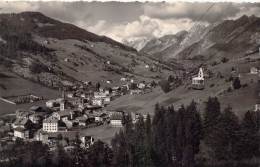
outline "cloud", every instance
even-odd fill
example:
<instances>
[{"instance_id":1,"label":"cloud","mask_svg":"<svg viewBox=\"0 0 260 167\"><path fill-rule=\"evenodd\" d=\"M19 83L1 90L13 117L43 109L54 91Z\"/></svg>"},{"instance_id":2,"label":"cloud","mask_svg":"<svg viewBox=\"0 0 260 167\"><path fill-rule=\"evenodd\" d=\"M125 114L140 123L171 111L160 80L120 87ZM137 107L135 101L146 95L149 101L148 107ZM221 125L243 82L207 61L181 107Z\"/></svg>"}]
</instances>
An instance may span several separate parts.
<instances>
[{"instance_id":1,"label":"cloud","mask_svg":"<svg viewBox=\"0 0 260 167\"><path fill-rule=\"evenodd\" d=\"M153 18L164 19L169 19L173 18L178 19L183 19L187 18L192 20L194 21L199 19L213 4L214 3L197 3L199 2L194 3L184 2L177 2L173 3L147 3L144 7L144 11L145 15L146 15ZM211 23L218 21L229 16L229 17L234 16L240 11L239 7L235 6L234 3L229 2L231 3L217 3L209 10L205 16L201 18L201 21L203 21Z\"/></svg>"},{"instance_id":2,"label":"cloud","mask_svg":"<svg viewBox=\"0 0 260 167\"><path fill-rule=\"evenodd\" d=\"M125 39L129 40L149 37L160 37L164 35L176 33L183 30L189 30L201 16L213 3L209 2L205 3L200 3L196 2L192 3L186 2L160 2L154 3L148 2L144 3L136 2L127 3L117 2L85 2L81 1L75 2L27 2L18 1L20 2L0 2L0 13L14 12L16 13L26 11L38 11L52 18L78 26L94 33L107 36L118 41ZM260 17L260 4L246 3L238 3L225 2L221 3L216 3L205 16L198 23L206 25L226 19L235 19L244 15L251 15L253 14Z\"/></svg>"},{"instance_id":3,"label":"cloud","mask_svg":"<svg viewBox=\"0 0 260 167\"><path fill-rule=\"evenodd\" d=\"M161 36L170 34L174 34L180 31L190 29L193 24L191 24L191 20L189 19L171 19L163 20L152 18L143 15L141 16L140 16L138 20L132 22L119 24L112 24L112 25L106 22L102 21L99 22L95 25L87 28L87 30L91 31L98 34L107 36L112 38L120 42L124 39L126 39L129 41L142 38L161 37Z\"/></svg>"}]
</instances>

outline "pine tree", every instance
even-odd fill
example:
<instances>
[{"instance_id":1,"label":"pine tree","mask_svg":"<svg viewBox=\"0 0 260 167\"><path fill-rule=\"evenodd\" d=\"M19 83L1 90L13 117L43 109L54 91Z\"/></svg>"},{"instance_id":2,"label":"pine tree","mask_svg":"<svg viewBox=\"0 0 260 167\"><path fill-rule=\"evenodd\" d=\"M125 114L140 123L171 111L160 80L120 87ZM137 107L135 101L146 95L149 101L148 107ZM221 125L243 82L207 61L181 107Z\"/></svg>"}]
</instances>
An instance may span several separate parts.
<instances>
[{"instance_id":1,"label":"pine tree","mask_svg":"<svg viewBox=\"0 0 260 167\"><path fill-rule=\"evenodd\" d=\"M242 126L242 132L244 137L243 156L243 157L247 158L251 158L254 156L258 156L259 154L259 138L257 120L257 113L248 111L245 114L241 124Z\"/></svg>"},{"instance_id":2,"label":"pine tree","mask_svg":"<svg viewBox=\"0 0 260 167\"><path fill-rule=\"evenodd\" d=\"M235 77L233 81L233 88L236 89L240 89L241 87L241 85L239 77Z\"/></svg>"},{"instance_id":3,"label":"pine tree","mask_svg":"<svg viewBox=\"0 0 260 167\"><path fill-rule=\"evenodd\" d=\"M209 97L207 103L206 101L206 106L204 116L203 127L204 131L204 135L206 144L210 144L212 139L213 140L215 139L211 137L214 132L214 128L218 122L218 120L220 116L220 102L219 102L217 97Z\"/></svg>"},{"instance_id":4,"label":"pine tree","mask_svg":"<svg viewBox=\"0 0 260 167\"><path fill-rule=\"evenodd\" d=\"M173 156L177 157L174 159L176 159L174 163L176 166L181 167L183 163L183 149L185 146L185 125L186 119L185 121L186 110L183 104L179 109L177 115L177 122L176 139L176 148L175 155Z\"/></svg>"},{"instance_id":5,"label":"pine tree","mask_svg":"<svg viewBox=\"0 0 260 167\"><path fill-rule=\"evenodd\" d=\"M99 81L96 85L96 89L99 89L101 85L100 85Z\"/></svg>"},{"instance_id":6,"label":"pine tree","mask_svg":"<svg viewBox=\"0 0 260 167\"><path fill-rule=\"evenodd\" d=\"M165 125L166 143L166 162L165 162L167 166L171 166L173 165L173 161L172 160L175 155L176 145L176 138L177 120L177 114L174 110L173 106L169 107L166 114L165 115Z\"/></svg>"},{"instance_id":7,"label":"pine tree","mask_svg":"<svg viewBox=\"0 0 260 167\"><path fill-rule=\"evenodd\" d=\"M153 141L152 141L154 148L154 157L152 158L154 161L155 166L164 166L165 160L166 141L165 138L165 122L164 118L165 110L163 107L159 109L156 106L156 109L152 124L153 130Z\"/></svg>"},{"instance_id":8,"label":"pine tree","mask_svg":"<svg viewBox=\"0 0 260 167\"><path fill-rule=\"evenodd\" d=\"M241 155L242 143L243 137L241 133L241 129L238 118L233 114L232 109L231 107L227 107L221 115L221 116L217 125L215 129L214 136L215 139L212 142L212 147L215 151L215 154L218 159L223 160L233 160L237 158Z\"/></svg>"}]
</instances>

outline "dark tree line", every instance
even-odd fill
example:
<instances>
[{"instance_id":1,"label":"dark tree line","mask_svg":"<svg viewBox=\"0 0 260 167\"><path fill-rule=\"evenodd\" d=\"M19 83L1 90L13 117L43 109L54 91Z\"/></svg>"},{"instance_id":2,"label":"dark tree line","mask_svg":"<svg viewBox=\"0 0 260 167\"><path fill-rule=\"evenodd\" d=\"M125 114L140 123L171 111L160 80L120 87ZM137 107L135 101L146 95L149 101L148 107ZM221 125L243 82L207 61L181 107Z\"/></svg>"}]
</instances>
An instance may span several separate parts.
<instances>
[{"instance_id":1,"label":"dark tree line","mask_svg":"<svg viewBox=\"0 0 260 167\"><path fill-rule=\"evenodd\" d=\"M183 106L176 112L173 107L165 108L161 107L157 104L155 107L155 114L152 121L148 114L146 121L142 118L133 126L130 115L126 119L126 125L124 131L119 132L112 141L112 146L114 157L113 161L115 166L193 166L194 162L194 156L199 150L200 140L202 136L200 116L196 109L196 105L193 101L187 108Z\"/></svg>"},{"instance_id":2,"label":"dark tree line","mask_svg":"<svg viewBox=\"0 0 260 167\"><path fill-rule=\"evenodd\" d=\"M67 153L58 141L54 151L49 151L47 146L37 142L26 143L18 139L13 146L3 149L0 153L2 159L11 160L0 162L0 166L51 166L55 167L72 166L88 166L92 167L99 166L107 167L114 166L120 166L132 167L137 166L162 167L214 167L231 166L235 167L246 166L255 167L259 165L260 150L259 149L259 134L260 112L247 111L241 121L232 111L232 107L228 106L221 111L220 104L217 97L209 97L207 101L202 119L196 107L196 103L193 101L187 106L182 105L177 111L172 107L165 108L156 104L153 120L148 113L146 120L141 116L134 125L130 114L125 117L125 127L119 131L111 141L111 147L100 141L98 141L87 149L81 149L79 136L73 141L74 149ZM57 141L62 140L62 136L58 136Z\"/></svg>"}]
</instances>

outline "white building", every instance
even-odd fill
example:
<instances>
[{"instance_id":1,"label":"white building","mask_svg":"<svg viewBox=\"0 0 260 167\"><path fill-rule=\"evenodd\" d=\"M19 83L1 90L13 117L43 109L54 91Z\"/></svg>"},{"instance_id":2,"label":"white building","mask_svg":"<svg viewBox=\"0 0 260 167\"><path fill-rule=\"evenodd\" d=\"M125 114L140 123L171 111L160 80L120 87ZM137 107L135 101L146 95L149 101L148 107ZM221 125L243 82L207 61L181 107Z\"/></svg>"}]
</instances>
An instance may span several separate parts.
<instances>
[{"instance_id":1,"label":"white building","mask_svg":"<svg viewBox=\"0 0 260 167\"><path fill-rule=\"evenodd\" d=\"M14 137L15 137L23 139L28 139L29 137L29 130L22 128L17 128L15 129L14 130Z\"/></svg>"},{"instance_id":2,"label":"white building","mask_svg":"<svg viewBox=\"0 0 260 167\"><path fill-rule=\"evenodd\" d=\"M250 70L250 74L258 74L258 69L254 67L253 66Z\"/></svg>"},{"instance_id":3,"label":"white building","mask_svg":"<svg viewBox=\"0 0 260 167\"><path fill-rule=\"evenodd\" d=\"M58 119L52 116L50 116L50 117L44 120L43 123L43 131L50 132L58 132Z\"/></svg>"},{"instance_id":4,"label":"white building","mask_svg":"<svg viewBox=\"0 0 260 167\"><path fill-rule=\"evenodd\" d=\"M123 77L119 80L123 81L127 81L127 78Z\"/></svg>"},{"instance_id":5,"label":"white building","mask_svg":"<svg viewBox=\"0 0 260 167\"><path fill-rule=\"evenodd\" d=\"M56 100L50 100L46 102L46 107L47 107L51 108L55 106L56 102Z\"/></svg>"},{"instance_id":6,"label":"white building","mask_svg":"<svg viewBox=\"0 0 260 167\"><path fill-rule=\"evenodd\" d=\"M70 110L65 110L63 111L55 112L51 115L54 117L58 119L59 120L65 121L68 120L72 120L74 117L74 113L75 115L74 111Z\"/></svg>"},{"instance_id":7,"label":"white building","mask_svg":"<svg viewBox=\"0 0 260 167\"><path fill-rule=\"evenodd\" d=\"M253 111L257 112L255 111L260 111L260 104L256 104L255 106L255 110Z\"/></svg>"},{"instance_id":8,"label":"white building","mask_svg":"<svg viewBox=\"0 0 260 167\"><path fill-rule=\"evenodd\" d=\"M94 92L94 98L105 98L107 95L107 93L99 92Z\"/></svg>"},{"instance_id":9,"label":"white building","mask_svg":"<svg viewBox=\"0 0 260 167\"><path fill-rule=\"evenodd\" d=\"M92 104L95 105L102 106L104 102L104 99L102 98L93 98L92 100Z\"/></svg>"},{"instance_id":10,"label":"white building","mask_svg":"<svg viewBox=\"0 0 260 167\"><path fill-rule=\"evenodd\" d=\"M146 85L144 83L140 83L136 86L140 89L144 89Z\"/></svg>"},{"instance_id":11,"label":"white building","mask_svg":"<svg viewBox=\"0 0 260 167\"><path fill-rule=\"evenodd\" d=\"M111 115L110 122L111 126L114 127L123 127L123 117L122 113L114 113Z\"/></svg>"}]
</instances>

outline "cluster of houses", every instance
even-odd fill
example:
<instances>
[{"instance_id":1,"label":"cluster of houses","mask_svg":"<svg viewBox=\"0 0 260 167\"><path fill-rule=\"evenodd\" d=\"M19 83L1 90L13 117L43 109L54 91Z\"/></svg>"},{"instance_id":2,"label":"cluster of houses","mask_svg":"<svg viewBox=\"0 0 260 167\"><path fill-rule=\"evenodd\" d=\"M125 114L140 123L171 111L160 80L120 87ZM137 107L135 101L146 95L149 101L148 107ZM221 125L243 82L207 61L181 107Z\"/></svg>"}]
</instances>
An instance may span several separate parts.
<instances>
[{"instance_id":1,"label":"cluster of houses","mask_svg":"<svg viewBox=\"0 0 260 167\"><path fill-rule=\"evenodd\" d=\"M61 135L64 141L62 141L65 150L68 150L72 148L70 141L74 141L77 131L83 147L88 147L94 142L94 138L90 135L82 133L84 129L104 124L110 127L124 127L125 112L117 110L109 110L104 107L110 103L110 102L119 96L128 93L132 95L144 93L144 90L152 87L144 82L136 84L132 78L131 80L127 78L121 78L121 81L129 81L131 82L120 87L104 88L100 87L99 89L91 87L91 82L86 81L81 85L70 87L69 90L65 88L68 93L62 92L62 97L60 98L50 100L46 102L46 106L41 107L39 106L33 106L27 110L23 109L17 109L15 112L15 120L9 123L10 128L14 131L10 135L13 141L18 138L28 141L40 141L45 144L48 144L50 148L55 147L55 143L59 140L59 135ZM133 124L137 121L141 114L131 113ZM135 84L134 89L131 84Z\"/></svg>"}]
</instances>

